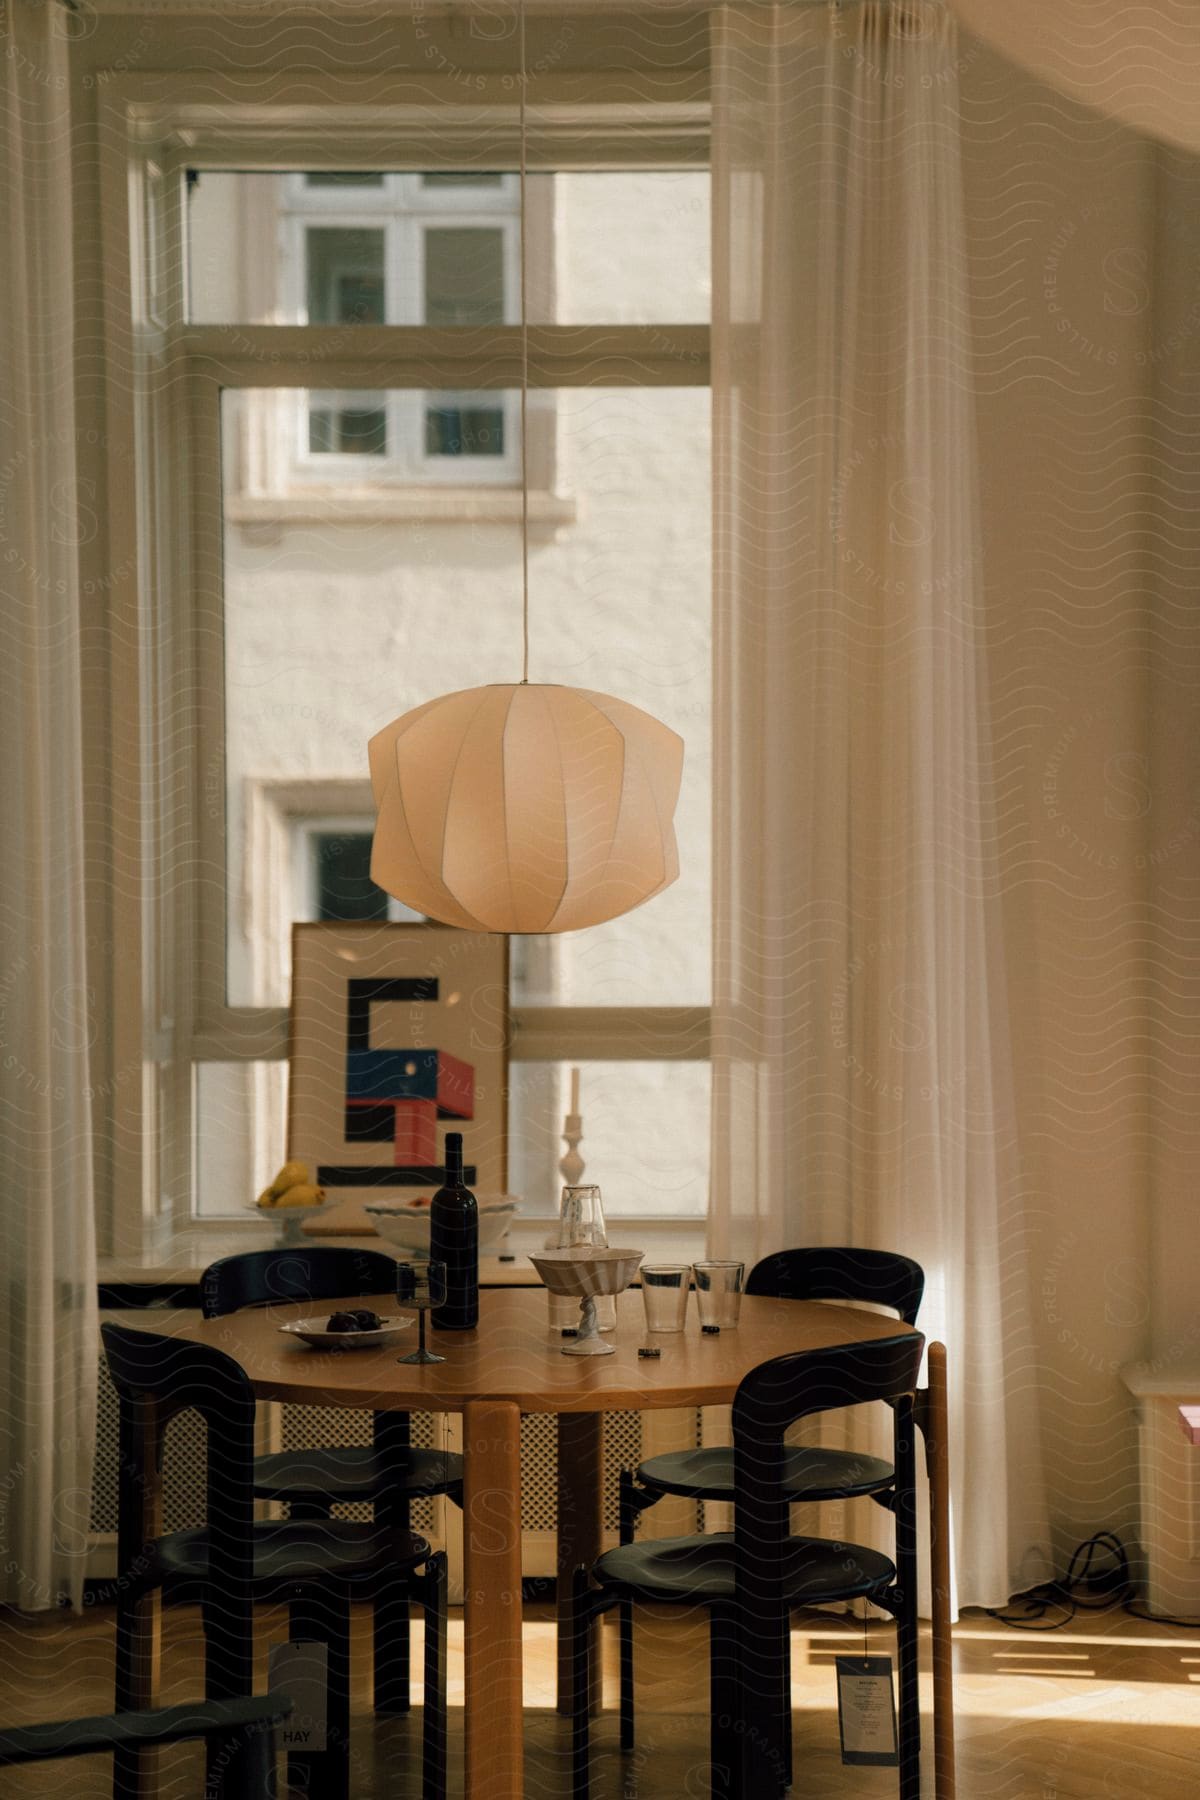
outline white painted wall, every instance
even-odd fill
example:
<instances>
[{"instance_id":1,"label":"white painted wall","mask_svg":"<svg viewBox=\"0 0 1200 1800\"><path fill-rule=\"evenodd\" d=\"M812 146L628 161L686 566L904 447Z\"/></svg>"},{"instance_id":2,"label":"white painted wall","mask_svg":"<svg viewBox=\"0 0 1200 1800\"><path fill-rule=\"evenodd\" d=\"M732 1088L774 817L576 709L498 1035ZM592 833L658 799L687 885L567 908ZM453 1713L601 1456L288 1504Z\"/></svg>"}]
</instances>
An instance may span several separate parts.
<instances>
[{"instance_id":1,"label":"white painted wall","mask_svg":"<svg viewBox=\"0 0 1200 1800\"><path fill-rule=\"evenodd\" d=\"M989 648L1008 968L1023 1179L1006 1226L1027 1247L1039 1386L1059 1564L1080 1539L1101 1528L1137 1537L1138 1467L1134 1411L1119 1369L1146 1356L1171 1369L1195 1357L1196 956L1200 858L1200 638L1196 626L1196 448L1200 423L1199 178L1194 159L1173 157L1113 121L1087 111L974 46L963 81L965 167L973 262Z\"/></svg>"}]
</instances>

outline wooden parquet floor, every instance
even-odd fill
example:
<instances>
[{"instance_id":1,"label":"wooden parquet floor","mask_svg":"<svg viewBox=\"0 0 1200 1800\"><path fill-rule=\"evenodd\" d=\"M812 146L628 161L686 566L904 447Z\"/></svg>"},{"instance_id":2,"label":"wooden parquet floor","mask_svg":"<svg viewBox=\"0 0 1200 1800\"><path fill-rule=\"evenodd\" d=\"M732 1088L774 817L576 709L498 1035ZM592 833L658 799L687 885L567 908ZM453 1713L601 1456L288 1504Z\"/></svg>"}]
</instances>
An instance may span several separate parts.
<instances>
[{"instance_id":1,"label":"wooden parquet floor","mask_svg":"<svg viewBox=\"0 0 1200 1800\"><path fill-rule=\"evenodd\" d=\"M1200 1634L1154 1626L1113 1610L1046 1635L1019 1633L981 1615L969 1615L955 1628L956 1713L960 1800L1200 1800ZM637 1651L639 1726L637 1751L625 1759L616 1750L616 1721L611 1709L594 1726L593 1800L707 1800L707 1629L696 1619L657 1614L640 1619ZM106 1711L111 1703L112 1614L99 1609L82 1618L0 1616L0 1717L12 1723ZM895 1800L895 1773L840 1765L833 1657L862 1645L862 1631L836 1619L816 1618L792 1637L796 1800ZM421 1713L378 1723L370 1712L370 1618L358 1608L355 1665L360 1674L354 1724L354 1800L405 1800L416 1795ZM526 1627L527 1800L568 1800L567 1727L553 1712L554 1634L548 1609L530 1606ZM110 1759L101 1757L0 1773L2 1800L109 1800ZM170 1608L164 1622L164 1704L200 1693L200 1616L195 1608ZM163 1754L161 1800L197 1800L202 1790L200 1747L185 1744ZM451 1705L462 1708L461 1623L451 1619ZM606 1707L616 1706L615 1623L605 1623ZM461 1740L452 1710L452 1800L461 1795ZM263 1609L260 1644L284 1636L284 1615ZM883 1624L871 1629L872 1650L890 1650L891 1631ZM923 1790L933 1800L931 1758Z\"/></svg>"}]
</instances>

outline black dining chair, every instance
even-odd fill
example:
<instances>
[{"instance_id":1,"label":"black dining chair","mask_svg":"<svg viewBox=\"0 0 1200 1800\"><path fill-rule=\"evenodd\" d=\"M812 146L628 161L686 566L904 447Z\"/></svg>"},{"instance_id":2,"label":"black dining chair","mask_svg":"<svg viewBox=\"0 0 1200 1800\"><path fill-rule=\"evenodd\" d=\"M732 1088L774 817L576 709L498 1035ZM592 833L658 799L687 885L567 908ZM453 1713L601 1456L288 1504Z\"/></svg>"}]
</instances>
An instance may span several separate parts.
<instances>
[{"instance_id":1,"label":"black dining chair","mask_svg":"<svg viewBox=\"0 0 1200 1800\"><path fill-rule=\"evenodd\" d=\"M409 1529L413 1501L445 1494L462 1506L463 1461L458 1454L412 1446L409 1414L380 1411L373 1415L373 1442L368 1445L339 1445L291 1449L258 1456L255 1462L254 1495L286 1505L293 1520L329 1518L334 1504L370 1503L378 1520L396 1529ZM231 1255L210 1265L200 1280L203 1316L213 1319L245 1308L288 1302L323 1301L396 1291L396 1260L375 1250L310 1245ZM397 1716L410 1710L410 1622L408 1605L386 1583L374 1601L374 1710L380 1715Z\"/></svg>"},{"instance_id":2,"label":"black dining chair","mask_svg":"<svg viewBox=\"0 0 1200 1800\"><path fill-rule=\"evenodd\" d=\"M273 1691L265 1695L182 1703L168 1708L124 1712L0 1729L0 1767L43 1762L112 1751L141 1750L201 1737L207 1740L209 1769L219 1771L240 1762L236 1788L231 1780L209 1788L209 1795L220 1794L222 1800L274 1800L275 1727L292 1714L292 1700L286 1695Z\"/></svg>"},{"instance_id":3,"label":"black dining chair","mask_svg":"<svg viewBox=\"0 0 1200 1800\"><path fill-rule=\"evenodd\" d=\"M253 1693L253 1601L287 1601L290 1639L323 1643L327 1654L327 1747L325 1751L289 1754L289 1784L306 1789L311 1800L348 1800L350 1789L350 1599L388 1583L406 1602L419 1601L425 1613L425 1689L422 1800L443 1800L446 1763L446 1559L421 1537L376 1520L363 1523L329 1519L254 1521L254 1462L256 1406L252 1385L238 1363L217 1348L107 1322L101 1326L107 1363L119 1400L120 1489L118 1523L116 1711L131 1712L146 1699L156 1647L149 1611L152 1594L169 1581L200 1593L204 1626L206 1699L241 1700ZM164 1433L171 1420L188 1409L198 1412L207 1427L206 1525L164 1535L158 1498ZM141 1743L121 1744L114 1757L114 1800L141 1793ZM241 1763L250 1752L241 1750L221 1776L240 1799Z\"/></svg>"},{"instance_id":4,"label":"black dining chair","mask_svg":"<svg viewBox=\"0 0 1200 1800\"><path fill-rule=\"evenodd\" d=\"M762 1800L784 1793L791 1780L791 1720L788 1642L792 1610L863 1597L897 1620L899 1681L899 1800L920 1800L914 1397L925 1340L913 1333L775 1358L753 1370L739 1385L733 1407L733 1471L734 1531L619 1545L573 1577L570 1646L573 1789L575 1800L587 1800L589 1788L590 1624L613 1605L652 1603L705 1607L710 1617L710 1792L724 1800ZM790 1534L787 1429L801 1418L878 1401L892 1405L894 1463L888 1504L895 1517L895 1560L865 1546Z\"/></svg>"},{"instance_id":5,"label":"black dining chair","mask_svg":"<svg viewBox=\"0 0 1200 1800\"><path fill-rule=\"evenodd\" d=\"M924 1290L924 1273L918 1262L897 1253L848 1247L808 1247L783 1250L756 1263L746 1282L746 1294L794 1300L831 1300L888 1307L907 1325L915 1326ZM633 1543L640 1514L669 1494L697 1501L734 1503L734 1451L729 1445L670 1451L641 1462L635 1473L622 1469L619 1484L619 1542ZM864 1496L890 1507L893 1476L892 1463L880 1458L828 1448L789 1446L786 1452L784 1480L791 1502L815 1502ZM629 1751L634 1741L634 1681L632 1608L627 1604L621 1607L619 1630L621 1745Z\"/></svg>"}]
</instances>

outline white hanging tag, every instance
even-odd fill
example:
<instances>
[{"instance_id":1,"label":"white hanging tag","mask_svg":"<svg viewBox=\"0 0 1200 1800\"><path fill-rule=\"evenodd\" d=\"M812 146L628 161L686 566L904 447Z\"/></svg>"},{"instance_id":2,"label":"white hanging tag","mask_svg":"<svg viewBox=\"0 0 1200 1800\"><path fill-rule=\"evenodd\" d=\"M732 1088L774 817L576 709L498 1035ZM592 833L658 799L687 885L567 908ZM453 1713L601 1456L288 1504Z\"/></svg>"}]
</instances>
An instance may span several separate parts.
<instances>
[{"instance_id":1,"label":"white hanging tag","mask_svg":"<svg viewBox=\"0 0 1200 1800\"><path fill-rule=\"evenodd\" d=\"M858 1655L836 1657L839 1722L843 1764L883 1766L898 1766L898 1745L891 1657Z\"/></svg>"},{"instance_id":2,"label":"white hanging tag","mask_svg":"<svg viewBox=\"0 0 1200 1800\"><path fill-rule=\"evenodd\" d=\"M291 1752L324 1752L327 1748L327 1678L328 1646L324 1642L305 1640L277 1644L271 1648L269 1656L269 1687L289 1696L293 1703L292 1713L278 1726L278 1744L280 1749Z\"/></svg>"}]
</instances>

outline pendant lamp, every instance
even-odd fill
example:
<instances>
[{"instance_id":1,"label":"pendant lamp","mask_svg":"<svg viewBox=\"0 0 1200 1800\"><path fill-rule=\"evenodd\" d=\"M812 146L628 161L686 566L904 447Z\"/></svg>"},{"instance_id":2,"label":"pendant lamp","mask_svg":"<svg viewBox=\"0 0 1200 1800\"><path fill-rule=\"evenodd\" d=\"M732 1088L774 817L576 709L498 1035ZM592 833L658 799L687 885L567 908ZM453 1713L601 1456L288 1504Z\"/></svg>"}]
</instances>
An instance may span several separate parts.
<instances>
[{"instance_id":1,"label":"pendant lamp","mask_svg":"<svg viewBox=\"0 0 1200 1800\"><path fill-rule=\"evenodd\" d=\"M377 815L371 865L372 878L380 888L433 920L467 929L523 934L567 931L602 923L643 903L675 880L679 869L673 819L682 773L683 741L675 732L631 703L591 690L528 681L529 628L527 434L528 352L526 292L526 103L524 4L519 11L520 83L520 279L522 350L521 384L523 659L522 682L481 686L441 696L403 715L374 736L367 747Z\"/></svg>"}]
</instances>

